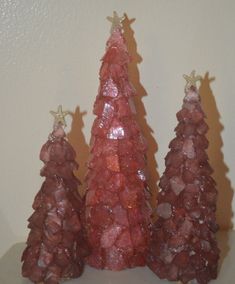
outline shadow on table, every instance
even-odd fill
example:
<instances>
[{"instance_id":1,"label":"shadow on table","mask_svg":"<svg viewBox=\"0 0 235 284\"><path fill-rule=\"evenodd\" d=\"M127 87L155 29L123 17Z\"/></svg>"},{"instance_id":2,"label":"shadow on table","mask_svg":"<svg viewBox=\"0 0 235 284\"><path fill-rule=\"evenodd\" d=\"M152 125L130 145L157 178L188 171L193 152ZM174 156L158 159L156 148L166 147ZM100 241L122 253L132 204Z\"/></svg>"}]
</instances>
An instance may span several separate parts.
<instances>
[{"instance_id":1,"label":"shadow on table","mask_svg":"<svg viewBox=\"0 0 235 284\"><path fill-rule=\"evenodd\" d=\"M146 267L140 267L116 272L112 271L104 270L97 270L90 267L86 265L83 275L78 279L74 279L66 281L65 283L70 284L80 283L81 284L94 284L92 283L101 284L118 284L122 283L125 284L129 283L142 284L159 284L170 283L167 281L161 280L153 273ZM21 260L20 262L21 255L25 247L25 243L17 243L10 248L0 260L0 284L33 284L29 280L22 277L21 274ZM223 268L221 262L219 269L220 270L218 280L212 282L219 283L234 283L230 281L230 279L232 274L231 269L233 267L232 263L234 252L230 252L228 256L226 253L226 259ZM227 245L225 241L227 237L227 233L222 231L218 232L218 242L221 249L221 255L225 255Z\"/></svg>"},{"instance_id":2,"label":"shadow on table","mask_svg":"<svg viewBox=\"0 0 235 284\"><path fill-rule=\"evenodd\" d=\"M128 269L121 271L97 270L86 265L84 272L80 278L68 280L62 283L70 284L74 284L78 283L83 284L118 284L122 283L125 284L129 283L142 284L157 284L170 283L167 281L161 280L156 277L147 267L141 267L130 269ZM17 243L10 248L7 252L0 260L0 284L32 284L32 282L26 279L21 276L21 263L20 258L23 251L25 247L25 243Z\"/></svg>"},{"instance_id":3,"label":"shadow on table","mask_svg":"<svg viewBox=\"0 0 235 284\"><path fill-rule=\"evenodd\" d=\"M14 245L0 258L0 283L3 284L28 284L33 283L28 280L21 277L21 255L25 247L25 243L18 243Z\"/></svg>"}]
</instances>

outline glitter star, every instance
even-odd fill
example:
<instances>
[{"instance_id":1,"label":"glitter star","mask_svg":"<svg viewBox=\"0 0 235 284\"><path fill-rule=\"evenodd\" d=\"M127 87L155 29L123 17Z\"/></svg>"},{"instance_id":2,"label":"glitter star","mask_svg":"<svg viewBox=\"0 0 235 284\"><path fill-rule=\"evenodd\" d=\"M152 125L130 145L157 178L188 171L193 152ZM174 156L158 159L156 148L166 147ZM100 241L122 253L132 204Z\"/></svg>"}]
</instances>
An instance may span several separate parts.
<instances>
[{"instance_id":1,"label":"glitter star","mask_svg":"<svg viewBox=\"0 0 235 284\"><path fill-rule=\"evenodd\" d=\"M195 76L195 71L193 70L189 76L187 75L183 75L184 79L186 80L186 84L185 89L188 89L193 86L194 87L196 88L196 82L200 80L201 80L201 76Z\"/></svg>"},{"instance_id":2,"label":"glitter star","mask_svg":"<svg viewBox=\"0 0 235 284\"><path fill-rule=\"evenodd\" d=\"M71 112L67 111L62 111L62 107L63 106L59 105L57 111L58 112L52 111L49 112L53 115L53 116L55 120L54 123L55 124L59 124L59 122L62 126L66 126L65 116L69 114Z\"/></svg>"},{"instance_id":3,"label":"glitter star","mask_svg":"<svg viewBox=\"0 0 235 284\"><path fill-rule=\"evenodd\" d=\"M119 17L116 11L113 12L113 17L109 17L108 15L107 20L109 21L112 23L111 30L111 34L115 29L119 28L123 27L122 26L121 22L124 20L124 17Z\"/></svg>"}]
</instances>

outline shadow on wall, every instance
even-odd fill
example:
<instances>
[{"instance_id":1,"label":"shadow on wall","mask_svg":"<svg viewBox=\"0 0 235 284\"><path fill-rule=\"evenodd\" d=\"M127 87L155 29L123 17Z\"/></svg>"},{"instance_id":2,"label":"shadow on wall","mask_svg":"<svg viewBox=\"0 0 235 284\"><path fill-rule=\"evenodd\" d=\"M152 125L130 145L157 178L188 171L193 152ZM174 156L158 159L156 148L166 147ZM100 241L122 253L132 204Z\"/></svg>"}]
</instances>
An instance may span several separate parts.
<instances>
[{"instance_id":1,"label":"shadow on wall","mask_svg":"<svg viewBox=\"0 0 235 284\"><path fill-rule=\"evenodd\" d=\"M141 128L143 134L146 139L148 144L147 159L147 165L150 177L149 180L149 184L150 190L152 194L152 201L151 203L154 209L156 206L156 195L158 191L157 186L157 181L159 180L159 176L157 170L157 164L155 158L155 154L158 148L157 144L153 136L153 130L149 126L145 118L146 114L145 108L141 98L147 96L147 93L141 83L139 74L138 65L142 60L141 56L137 53L137 46L136 42L134 38L134 32L130 26L136 19L129 19L126 14L124 14L125 18L122 23L123 23L124 36L126 41L127 47L132 60L129 65L129 78L136 90L138 95L134 98L137 114L136 118Z\"/></svg>"},{"instance_id":2,"label":"shadow on wall","mask_svg":"<svg viewBox=\"0 0 235 284\"><path fill-rule=\"evenodd\" d=\"M232 228L232 218L233 214L232 209L233 189L230 181L227 176L229 170L224 161L224 156L222 152L223 143L222 139L221 134L224 128L220 121L220 114L217 108L215 98L212 91L210 87L210 83L216 79L214 78L209 78L209 72L207 72L201 82L201 85L199 91L202 101L202 107L206 114L207 118L207 122L209 129L207 136L209 143L208 153L209 159L210 164L214 171L213 176L217 184L218 193L217 210L217 221L219 225L221 230L226 230ZM230 249L229 244L229 235L228 231L223 234L223 241L218 237L218 244L221 251L220 270L224 259L227 255Z\"/></svg>"},{"instance_id":3,"label":"shadow on wall","mask_svg":"<svg viewBox=\"0 0 235 284\"><path fill-rule=\"evenodd\" d=\"M77 155L76 158L77 163L78 161L79 167L77 171L75 171L75 173L76 177L80 180L82 184L79 188L79 193L83 196L85 192L85 188L84 179L86 172L87 168L86 167L86 163L88 159L89 152L89 148L88 144L87 144L83 133L82 130L84 126L83 120L83 116L86 115L86 111L81 112L79 107L77 107L74 114L73 112L72 115L72 121L71 130L67 135L69 143L72 145Z\"/></svg>"},{"instance_id":4,"label":"shadow on wall","mask_svg":"<svg viewBox=\"0 0 235 284\"><path fill-rule=\"evenodd\" d=\"M232 218L233 214L232 209L233 189L230 181L227 175L229 170L227 166L224 161L224 156L222 151L223 143L222 139L221 134L224 128L220 121L220 114L217 108L215 98L212 91L210 87L210 83L216 79L214 78L209 78L209 73L207 72L201 82L201 86L199 90L201 96L203 109L206 113L209 129L207 137L209 141L208 156L209 154L209 161L214 171L213 176L217 184L218 193L217 210L217 221L221 229L230 229L232 226Z\"/></svg>"}]
</instances>

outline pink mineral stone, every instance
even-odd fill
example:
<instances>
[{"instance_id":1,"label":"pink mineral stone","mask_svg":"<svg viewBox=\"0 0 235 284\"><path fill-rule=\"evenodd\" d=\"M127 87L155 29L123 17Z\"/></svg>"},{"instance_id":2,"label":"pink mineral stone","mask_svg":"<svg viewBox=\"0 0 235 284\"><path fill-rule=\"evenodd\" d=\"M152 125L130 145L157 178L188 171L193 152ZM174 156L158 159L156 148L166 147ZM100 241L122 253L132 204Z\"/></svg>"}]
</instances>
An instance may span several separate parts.
<instances>
[{"instance_id":1,"label":"pink mineral stone","mask_svg":"<svg viewBox=\"0 0 235 284\"><path fill-rule=\"evenodd\" d=\"M157 214L161 217L165 219L171 218L170 217L172 213L172 208L170 203L162 203L158 205L157 208Z\"/></svg>"},{"instance_id":2,"label":"pink mineral stone","mask_svg":"<svg viewBox=\"0 0 235 284\"><path fill-rule=\"evenodd\" d=\"M120 193L120 199L121 203L124 208L131 208L136 206L137 198L138 198L137 191L134 191L130 189L127 187L121 192Z\"/></svg>"},{"instance_id":3,"label":"pink mineral stone","mask_svg":"<svg viewBox=\"0 0 235 284\"><path fill-rule=\"evenodd\" d=\"M186 252L183 251L181 252L175 256L174 261L174 262L178 267L183 268L187 267L187 266L189 262L189 254Z\"/></svg>"},{"instance_id":4,"label":"pink mineral stone","mask_svg":"<svg viewBox=\"0 0 235 284\"><path fill-rule=\"evenodd\" d=\"M198 123L204 118L204 114L200 111L196 110L194 112L193 110L192 117L192 121L196 123Z\"/></svg>"},{"instance_id":5,"label":"pink mineral stone","mask_svg":"<svg viewBox=\"0 0 235 284\"><path fill-rule=\"evenodd\" d=\"M98 99L97 97L97 100L94 105L93 109L93 113L98 116L100 116L98 117L102 116L103 111L105 102L106 101L102 99Z\"/></svg>"},{"instance_id":6,"label":"pink mineral stone","mask_svg":"<svg viewBox=\"0 0 235 284\"><path fill-rule=\"evenodd\" d=\"M121 98L120 98L115 101L115 102L117 106L117 112L119 117L128 116L132 115L131 114L131 111L127 98L123 98L125 97Z\"/></svg>"},{"instance_id":7,"label":"pink mineral stone","mask_svg":"<svg viewBox=\"0 0 235 284\"><path fill-rule=\"evenodd\" d=\"M113 245L120 234L122 230L122 227L120 225L114 224L113 225L109 227L106 229L101 237L101 246L104 248L108 248L112 246Z\"/></svg>"},{"instance_id":8,"label":"pink mineral stone","mask_svg":"<svg viewBox=\"0 0 235 284\"><path fill-rule=\"evenodd\" d=\"M191 89L192 90L189 90L186 94L185 98L184 99L185 102L198 102L200 100L199 97L198 93Z\"/></svg>"},{"instance_id":9,"label":"pink mineral stone","mask_svg":"<svg viewBox=\"0 0 235 284\"><path fill-rule=\"evenodd\" d=\"M125 268L126 264L124 257L121 253L120 255L120 248L114 246L112 247L107 249L106 252L105 259L106 257L106 264L104 268L109 269L116 271L117 271L121 270Z\"/></svg>"},{"instance_id":10,"label":"pink mineral stone","mask_svg":"<svg viewBox=\"0 0 235 284\"><path fill-rule=\"evenodd\" d=\"M174 258L174 253L172 253L172 252L168 247L166 244L162 247L164 248L161 248L160 257L162 261L166 264L171 263Z\"/></svg>"},{"instance_id":11,"label":"pink mineral stone","mask_svg":"<svg viewBox=\"0 0 235 284\"><path fill-rule=\"evenodd\" d=\"M119 162L119 158L118 155L114 155L110 156L107 156L106 158L107 168L112 171L115 172L120 172Z\"/></svg>"},{"instance_id":12,"label":"pink mineral stone","mask_svg":"<svg viewBox=\"0 0 235 284\"><path fill-rule=\"evenodd\" d=\"M102 93L104 97L105 96L111 97L113 98L118 96L118 91L117 87L111 78L109 78L105 83L103 87Z\"/></svg>"},{"instance_id":13,"label":"pink mineral stone","mask_svg":"<svg viewBox=\"0 0 235 284\"><path fill-rule=\"evenodd\" d=\"M125 248L130 247L131 249L132 245L131 236L129 231L128 230L124 230L126 231L123 231L121 235L119 237L117 243L117 247L121 248Z\"/></svg>"},{"instance_id":14,"label":"pink mineral stone","mask_svg":"<svg viewBox=\"0 0 235 284\"><path fill-rule=\"evenodd\" d=\"M131 231L131 233L133 245L139 247L144 246L146 245L145 241L146 243L146 236L144 236L144 231L142 230L140 225L133 227Z\"/></svg>"},{"instance_id":15,"label":"pink mineral stone","mask_svg":"<svg viewBox=\"0 0 235 284\"><path fill-rule=\"evenodd\" d=\"M170 180L171 189L173 190L176 195L179 195L181 192L185 187L185 185L183 181L180 177L176 176L174 178L173 176Z\"/></svg>"},{"instance_id":16,"label":"pink mineral stone","mask_svg":"<svg viewBox=\"0 0 235 284\"><path fill-rule=\"evenodd\" d=\"M90 206L95 205L96 203L97 198L96 197L96 191L94 190L89 190L87 193L87 205Z\"/></svg>"},{"instance_id":17,"label":"pink mineral stone","mask_svg":"<svg viewBox=\"0 0 235 284\"><path fill-rule=\"evenodd\" d=\"M196 154L195 153L194 144L192 140L193 139L186 139L188 140L184 140L186 141L184 142L182 150L185 155L190 159L193 159L194 158Z\"/></svg>"},{"instance_id":18,"label":"pink mineral stone","mask_svg":"<svg viewBox=\"0 0 235 284\"><path fill-rule=\"evenodd\" d=\"M170 281L176 281L178 278L178 272L179 268L175 265L174 264L170 266L169 265L168 272L168 277Z\"/></svg>"},{"instance_id":19,"label":"pink mineral stone","mask_svg":"<svg viewBox=\"0 0 235 284\"><path fill-rule=\"evenodd\" d=\"M113 211L115 222L121 225L128 226L128 219L126 210L120 205L118 205L113 208Z\"/></svg>"},{"instance_id":20,"label":"pink mineral stone","mask_svg":"<svg viewBox=\"0 0 235 284\"><path fill-rule=\"evenodd\" d=\"M190 118L190 112L187 110L189 109L183 108L176 114L176 116L179 122L180 121L188 121Z\"/></svg>"},{"instance_id":21,"label":"pink mineral stone","mask_svg":"<svg viewBox=\"0 0 235 284\"><path fill-rule=\"evenodd\" d=\"M50 158L50 150L49 143L48 143L44 145L43 146L40 153L40 159L44 162L49 162Z\"/></svg>"},{"instance_id":22,"label":"pink mineral stone","mask_svg":"<svg viewBox=\"0 0 235 284\"><path fill-rule=\"evenodd\" d=\"M122 123L116 119L114 120L113 121L111 127L109 130L108 135L107 133L107 138L110 139L123 139L125 136L125 131L124 127Z\"/></svg>"},{"instance_id":23,"label":"pink mineral stone","mask_svg":"<svg viewBox=\"0 0 235 284\"><path fill-rule=\"evenodd\" d=\"M201 135L204 135L208 130L208 126L205 121L202 121L197 128L197 132Z\"/></svg>"},{"instance_id":24,"label":"pink mineral stone","mask_svg":"<svg viewBox=\"0 0 235 284\"><path fill-rule=\"evenodd\" d=\"M181 150L183 145L183 140L181 138L177 137L175 138L170 142L169 147L172 149L177 150Z\"/></svg>"},{"instance_id":25,"label":"pink mineral stone","mask_svg":"<svg viewBox=\"0 0 235 284\"><path fill-rule=\"evenodd\" d=\"M113 221L112 216L113 218L112 213L110 207L101 204L101 205L96 206L91 209L91 213L90 222L95 225L104 227L108 227Z\"/></svg>"},{"instance_id":26,"label":"pink mineral stone","mask_svg":"<svg viewBox=\"0 0 235 284\"><path fill-rule=\"evenodd\" d=\"M187 218L182 224L179 229L179 234L180 234L186 238L189 237L190 233L191 233L193 228L193 224L190 220L190 219Z\"/></svg>"},{"instance_id":27,"label":"pink mineral stone","mask_svg":"<svg viewBox=\"0 0 235 284\"><path fill-rule=\"evenodd\" d=\"M108 206L112 207L116 205L119 202L119 198L117 193L109 191L103 190L105 189L101 189L96 191L96 204L101 203L106 204Z\"/></svg>"},{"instance_id":28,"label":"pink mineral stone","mask_svg":"<svg viewBox=\"0 0 235 284\"><path fill-rule=\"evenodd\" d=\"M102 116L106 118L111 118L113 117L114 109L114 108L111 104L106 102L103 107Z\"/></svg>"}]
</instances>

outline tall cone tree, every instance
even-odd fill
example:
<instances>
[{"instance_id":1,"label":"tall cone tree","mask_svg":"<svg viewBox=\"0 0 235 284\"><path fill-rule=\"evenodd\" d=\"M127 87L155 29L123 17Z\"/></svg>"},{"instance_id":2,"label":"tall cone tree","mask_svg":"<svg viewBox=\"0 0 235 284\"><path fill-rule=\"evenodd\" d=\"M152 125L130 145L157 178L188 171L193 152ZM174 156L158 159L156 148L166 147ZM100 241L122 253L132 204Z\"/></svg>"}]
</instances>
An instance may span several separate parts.
<instances>
[{"instance_id":1,"label":"tall cone tree","mask_svg":"<svg viewBox=\"0 0 235 284\"><path fill-rule=\"evenodd\" d=\"M92 251L86 262L92 266L101 269L119 270L137 266L142 266L146 264L146 255L150 237L149 231L150 217L150 211L148 203L149 196L148 192L146 170L146 160L145 155L147 147L145 140L135 119L135 109L132 97L137 94L128 79L128 64L130 59L122 32L121 19L114 12L114 18L107 18L112 21L111 35L107 42L106 52L102 60L102 65L100 71L100 88L94 106L94 113L97 117L94 122L92 129L90 156L88 164L87 183L87 189L85 202L86 206L86 226L88 237L88 241Z\"/></svg>"},{"instance_id":2,"label":"tall cone tree","mask_svg":"<svg viewBox=\"0 0 235 284\"><path fill-rule=\"evenodd\" d=\"M166 168L160 180L160 191L158 197L157 213L159 217L153 227L153 234L150 246L150 252L148 258L148 265L159 277L174 281L179 280L183 283L191 283L206 284L210 280L216 278L219 255L215 234L218 229L215 217L217 194L216 185L214 180L211 176L213 171L209 164L206 150L208 147L208 141L205 136L208 130L208 127L205 121L205 115L201 107L200 98L196 85L199 76L195 77L195 73L193 71L191 76L184 76L187 81L182 109L177 114L177 118L179 122L175 130L176 136L169 144L170 150L165 159Z\"/></svg>"},{"instance_id":3,"label":"tall cone tree","mask_svg":"<svg viewBox=\"0 0 235 284\"><path fill-rule=\"evenodd\" d=\"M36 283L42 282L46 284L57 284L61 279L74 278L78 277L82 273L83 267L83 258L87 253L80 218L83 208L83 204L77 190L79 183L73 172L78 166L75 160L75 152L71 145L67 142L65 133L63 127L65 124L64 116L68 113L62 111L61 105L56 112L51 112L55 117L55 122L53 131L49 136L48 140L43 146L40 153L40 158L45 164L41 171L41 176L46 177L40 190L35 197L33 205L34 212L28 220L30 231L27 241L27 246L23 253L22 258L23 263L22 270L22 275L27 278Z\"/></svg>"}]
</instances>

